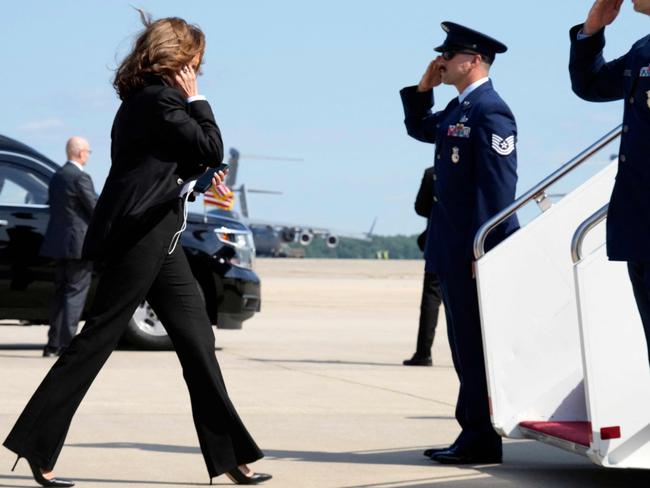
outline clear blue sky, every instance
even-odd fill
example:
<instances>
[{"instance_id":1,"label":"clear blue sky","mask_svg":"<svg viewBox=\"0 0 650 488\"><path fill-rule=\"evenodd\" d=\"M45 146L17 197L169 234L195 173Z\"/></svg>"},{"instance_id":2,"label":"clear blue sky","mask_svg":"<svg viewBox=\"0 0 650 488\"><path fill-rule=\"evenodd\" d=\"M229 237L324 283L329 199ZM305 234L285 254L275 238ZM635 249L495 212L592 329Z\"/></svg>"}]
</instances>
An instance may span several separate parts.
<instances>
[{"instance_id":1,"label":"clear blue sky","mask_svg":"<svg viewBox=\"0 0 650 488\"><path fill-rule=\"evenodd\" d=\"M135 3L158 17L176 15L198 24L207 35L206 63L199 87L212 104L227 147L233 146L246 153L304 158L304 163L242 160L241 179L250 187L282 190L283 196L251 196L250 207L255 218L316 224L349 231L366 231L374 217L378 216L377 234L412 234L420 231L425 223L413 213L413 202L424 168L431 164L434 147L411 139L405 134L399 88L416 83L433 55L432 48L445 38L439 22L446 20L459 22L491 35L509 45L509 51L496 59L491 75L496 87L516 115L519 132L519 192L523 191L621 121L622 103L588 104L571 93L568 75L568 28L583 21L592 2L582 0L538 2L506 0L449 2L435 1L246 1L142 1ZM130 47L135 33L141 28L137 13L122 0L44 1L3 2L3 25L0 35L3 54L1 133L28 143L58 162L63 162L65 138L76 133L89 139L94 151L87 167L100 189L110 166L110 126L119 101L111 88L112 71ZM632 43L649 32L650 18L633 12L631 2L625 2L618 20L607 31L606 58L624 54ZM442 108L455 93L451 87L436 88L437 108Z\"/></svg>"}]
</instances>

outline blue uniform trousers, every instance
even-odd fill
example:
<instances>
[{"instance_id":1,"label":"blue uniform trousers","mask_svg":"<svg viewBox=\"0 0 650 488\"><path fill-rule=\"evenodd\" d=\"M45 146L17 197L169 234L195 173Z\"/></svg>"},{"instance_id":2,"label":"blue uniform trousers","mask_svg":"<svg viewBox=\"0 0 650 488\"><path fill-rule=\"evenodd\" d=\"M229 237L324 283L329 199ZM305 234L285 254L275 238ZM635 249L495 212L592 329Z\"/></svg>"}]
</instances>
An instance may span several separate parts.
<instances>
[{"instance_id":1,"label":"blue uniform trousers","mask_svg":"<svg viewBox=\"0 0 650 488\"><path fill-rule=\"evenodd\" d=\"M460 382L460 387L455 416L463 430L454 444L460 448L474 451L479 450L483 452L501 453L502 445L501 438L492 428L489 411L487 387L476 282L471 275L471 268L469 264L453 273L446 273L440 277L442 296L445 307L448 335L454 366Z\"/></svg>"},{"instance_id":2,"label":"blue uniform trousers","mask_svg":"<svg viewBox=\"0 0 650 488\"><path fill-rule=\"evenodd\" d=\"M648 356L650 361L650 263L644 262L627 262L628 271L633 288L635 298L641 317L646 338L646 343L648 350Z\"/></svg>"}]
</instances>

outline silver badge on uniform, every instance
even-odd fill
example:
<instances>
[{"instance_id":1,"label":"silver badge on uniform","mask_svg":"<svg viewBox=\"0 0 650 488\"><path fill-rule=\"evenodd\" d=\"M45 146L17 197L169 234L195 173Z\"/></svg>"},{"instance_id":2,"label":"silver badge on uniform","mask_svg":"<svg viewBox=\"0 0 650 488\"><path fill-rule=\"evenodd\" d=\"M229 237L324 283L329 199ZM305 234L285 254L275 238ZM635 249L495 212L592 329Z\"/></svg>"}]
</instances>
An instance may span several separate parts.
<instances>
[{"instance_id":1,"label":"silver badge on uniform","mask_svg":"<svg viewBox=\"0 0 650 488\"><path fill-rule=\"evenodd\" d=\"M468 121L468 118L466 114L463 114L463 115L459 121L459 123L463 124Z\"/></svg>"},{"instance_id":2,"label":"silver badge on uniform","mask_svg":"<svg viewBox=\"0 0 650 488\"><path fill-rule=\"evenodd\" d=\"M452 162L456 164L460 161L459 149L460 148L455 146L453 147L452 148L452 153L451 158Z\"/></svg>"},{"instance_id":3,"label":"silver badge on uniform","mask_svg":"<svg viewBox=\"0 0 650 488\"><path fill-rule=\"evenodd\" d=\"M645 66L640 69L639 77L650 77L650 66Z\"/></svg>"}]
</instances>

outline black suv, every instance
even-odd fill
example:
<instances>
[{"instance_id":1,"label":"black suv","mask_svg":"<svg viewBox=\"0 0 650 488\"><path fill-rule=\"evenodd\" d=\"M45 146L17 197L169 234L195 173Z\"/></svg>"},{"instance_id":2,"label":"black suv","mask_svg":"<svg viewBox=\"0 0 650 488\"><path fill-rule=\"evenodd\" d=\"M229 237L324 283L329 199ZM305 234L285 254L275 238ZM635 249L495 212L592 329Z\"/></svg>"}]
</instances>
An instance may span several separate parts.
<instances>
[{"instance_id":1,"label":"black suv","mask_svg":"<svg viewBox=\"0 0 650 488\"><path fill-rule=\"evenodd\" d=\"M0 135L0 320L17 319L26 324L47 324L54 287L54 264L51 259L40 257L39 252L49 218L48 193L49 181L59 166L31 148L17 141ZM181 242L188 259L211 321L220 328L237 329L242 327L242 323L260 310L260 280L252 268L255 252L252 234L248 227L234 218L189 213L186 231L182 235ZM129 324L123 340L135 347L146 349L170 349L171 343L165 330L146 301L139 306ZM96 280L94 275L86 304L92 302Z\"/></svg>"}]
</instances>

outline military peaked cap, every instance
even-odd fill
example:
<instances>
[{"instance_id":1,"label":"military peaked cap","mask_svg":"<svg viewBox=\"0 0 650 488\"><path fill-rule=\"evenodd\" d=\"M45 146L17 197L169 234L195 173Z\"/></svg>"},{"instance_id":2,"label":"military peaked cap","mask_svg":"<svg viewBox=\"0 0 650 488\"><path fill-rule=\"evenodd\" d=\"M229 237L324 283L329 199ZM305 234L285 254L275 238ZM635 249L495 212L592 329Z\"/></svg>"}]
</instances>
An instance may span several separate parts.
<instances>
[{"instance_id":1,"label":"military peaked cap","mask_svg":"<svg viewBox=\"0 0 650 488\"><path fill-rule=\"evenodd\" d=\"M441 24L442 29L448 34L443 44L433 49L438 52L453 51L468 49L483 55L493 60L496 54L506 52L507 46L495 39L479 32L461 25L451 22L446 21Z\"/></svg>"}]
</instances>

